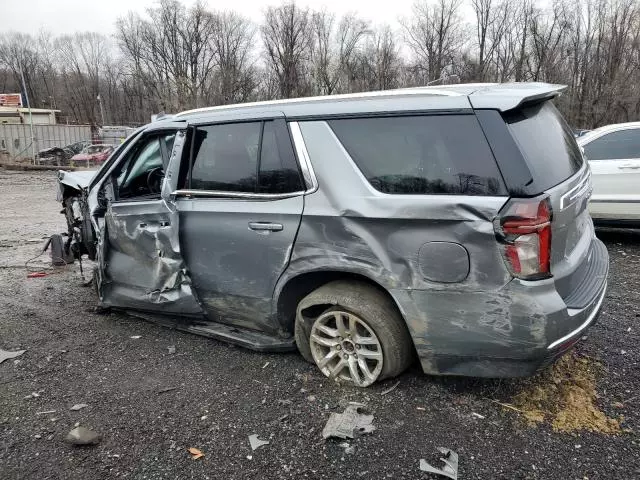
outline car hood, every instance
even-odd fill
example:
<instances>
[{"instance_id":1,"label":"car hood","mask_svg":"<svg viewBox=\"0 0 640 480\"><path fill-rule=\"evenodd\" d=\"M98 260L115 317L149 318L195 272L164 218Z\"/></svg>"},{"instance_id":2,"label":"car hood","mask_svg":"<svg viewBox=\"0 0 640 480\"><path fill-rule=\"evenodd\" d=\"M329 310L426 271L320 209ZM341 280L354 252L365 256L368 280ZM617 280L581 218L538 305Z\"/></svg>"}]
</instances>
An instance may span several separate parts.
<instances>
[{"instance_id":1,"label":"car hood","mask_svg":"<svg viewBox=\"0 0 640 480\"><path fill-rule=\"evenodd\" d=\"M59 182L68 186L78 189L87 188L98 170L67 171L61 170L58 173Z\"/></svg>"}]
</instances>

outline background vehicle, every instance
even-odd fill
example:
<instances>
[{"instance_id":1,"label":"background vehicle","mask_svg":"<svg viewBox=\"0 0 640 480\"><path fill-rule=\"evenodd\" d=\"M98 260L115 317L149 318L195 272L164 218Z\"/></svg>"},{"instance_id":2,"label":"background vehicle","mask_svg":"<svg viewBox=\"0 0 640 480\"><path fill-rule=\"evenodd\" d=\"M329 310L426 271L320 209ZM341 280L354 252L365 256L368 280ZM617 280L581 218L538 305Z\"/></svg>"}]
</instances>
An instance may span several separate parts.
<instances>
[{"instance_id":1,"label":"background vehicle","mask_svg":"<svg viewBox=\"0 0 640 480\"><path fill-rule=\"evenodd\" d=\"M41 150L37 154L37 159L39 164L48 165L55 165L60 166L67 165L69 160L75 155L79 153L91 143L89 142L78 142L62 147L53 147Z\"/></svg>"},{"instance_id":2,"label":"background vehicle","mask_svg":"<svg viewBox=\"0 0 640 480\"><path fill-rule=\"evenodd\" d=\"M114 147L111 145L99 144L87 145L80 153L79 153L71 157L70 161L75 165L84 165L89 166L99 164L105 161L113 151Z\"/></svg>"},{"instance_id":3,"label":"background vehicle","mask_svg":"<svg viewBox=\"0 0 640 480\"><path fill-rule=\"evenodd\" d=\"M590 201L589 210L594 220L600 224L621 225L640 225L640 122L632 122L605 126L592 131L578 139L578 144L584 149L584 153L591 167L593 178L593 194Z\"/></svg>"},{"instance_id":4,"label":"background vehicle","mask_svg":"<svg viewBox=\"0 0 640 480\"><path fill-rule=\"evenodd\" d=\"M417 354L425 373L498 377L530 375L572 347L598 315L605 293L608 259L606 249L596 237L586 208L591 188L590 173L570 130L551 102L563 87L545 84L459 85L224 106L187 112L145 126L124 142L94 175L60 174L61 196L72 235L97 264L95 279L101 306L123 309L173 327L261 350L297 350L329 377L363 386L401 373Z\"/></svg>"}]
</instances>

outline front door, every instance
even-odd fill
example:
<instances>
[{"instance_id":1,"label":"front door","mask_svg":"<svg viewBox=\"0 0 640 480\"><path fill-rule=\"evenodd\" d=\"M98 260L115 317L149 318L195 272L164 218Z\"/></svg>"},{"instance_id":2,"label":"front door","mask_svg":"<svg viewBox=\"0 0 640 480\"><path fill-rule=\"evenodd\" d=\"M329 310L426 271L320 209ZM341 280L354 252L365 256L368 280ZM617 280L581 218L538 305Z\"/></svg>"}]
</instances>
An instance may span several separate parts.
<instances>
[{"instance_id":1,"label":"front door","mask_svg":"<svg viewBox=\"0 0 640 480\"><path fill-rule=\"evenodd\" d=\"M271 301L277 280L287 267L303 211L304 187L284 118L278 118L234 123L194 126L189 134L193 141L188 168L183 168L175 196L181 224L180 241L189 273L200 302L211 320L276 334L277 327L271 318Z\"/></svg>"},{"instance_id":2,"label":"front door","mask_svg":"<svg viewBox=\"0 0 640 480\"><path fill-rule=\"evenodd\" d=\"M640 128L627 128L602 135L583 145L585 151L585 155L589 161L593 176L593 193L590 205L590 212L595 219L627 220L636 221L640 220Z\"/></svg>"},{"instance_id":3,"label":"front door","mask_svg":"<svg viewBox=\"0 0 640 480\"><path fill-rule=\"evenodd\" d=\"M99 250L100 279L99 292L103 305L174 314L196 314L202 311L193 295L179 245L179 217L167 194L161 191L172 153L174 161L178 161L185 137L184 130L162 130L149 133L140 138L115 166L100 187L102 200L106 205L106 210L100 226L101 230Z\"/></svg>"}]
</instances>

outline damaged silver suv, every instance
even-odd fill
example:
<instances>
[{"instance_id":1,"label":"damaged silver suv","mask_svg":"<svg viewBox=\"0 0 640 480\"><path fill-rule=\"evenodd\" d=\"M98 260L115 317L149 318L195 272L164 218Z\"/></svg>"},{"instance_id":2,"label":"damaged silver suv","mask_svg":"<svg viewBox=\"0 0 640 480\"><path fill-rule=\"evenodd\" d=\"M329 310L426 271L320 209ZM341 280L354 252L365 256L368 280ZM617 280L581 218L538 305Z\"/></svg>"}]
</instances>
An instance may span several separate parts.
<instances>
[{"instance_id":1,"label":"damaged silver suv","mask_svg":"<svg viewBox=\"0 0 640 480\"><path fill-rule=\"evenodd\" d=\"M573 346L597 317L605 294L609 254L596 236L586 207L591 193L591 175L572 134L552 102L562 86L539 84L471 85L424 88L213 107L181 113L143 127L133 134L96 173L59 172L60 195L70 230L66 248L97 261L94 277L101 307L127 311L165 325L264 351L298 350L326 376L364 387L403 372L417 356L425 373L493 377L529 376Z\"/></svg>"}]
</instances>

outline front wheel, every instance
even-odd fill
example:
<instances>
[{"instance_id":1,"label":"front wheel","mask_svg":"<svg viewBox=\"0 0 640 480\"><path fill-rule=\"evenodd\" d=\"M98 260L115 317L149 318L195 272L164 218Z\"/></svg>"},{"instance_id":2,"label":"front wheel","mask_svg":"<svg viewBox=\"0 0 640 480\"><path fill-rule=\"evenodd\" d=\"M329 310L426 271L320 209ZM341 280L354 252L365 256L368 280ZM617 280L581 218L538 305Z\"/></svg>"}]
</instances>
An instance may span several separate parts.
<instances>
[{"instance_id":1,"label":"front wheel","mask_svg":"<svg viewBox=\"0 0 640 480\"><path fill-rule=\"evenodd\" d=\"M401 316L392 300L383 292L362 282L336 281L322 286L303 299L298 306L295 329L296 343L304 358L316 364L325 376L361 387L366 387L377 381L399 375L409 366L414 357L414 351L411 339Z\"/></svg>"}]
</instances>

